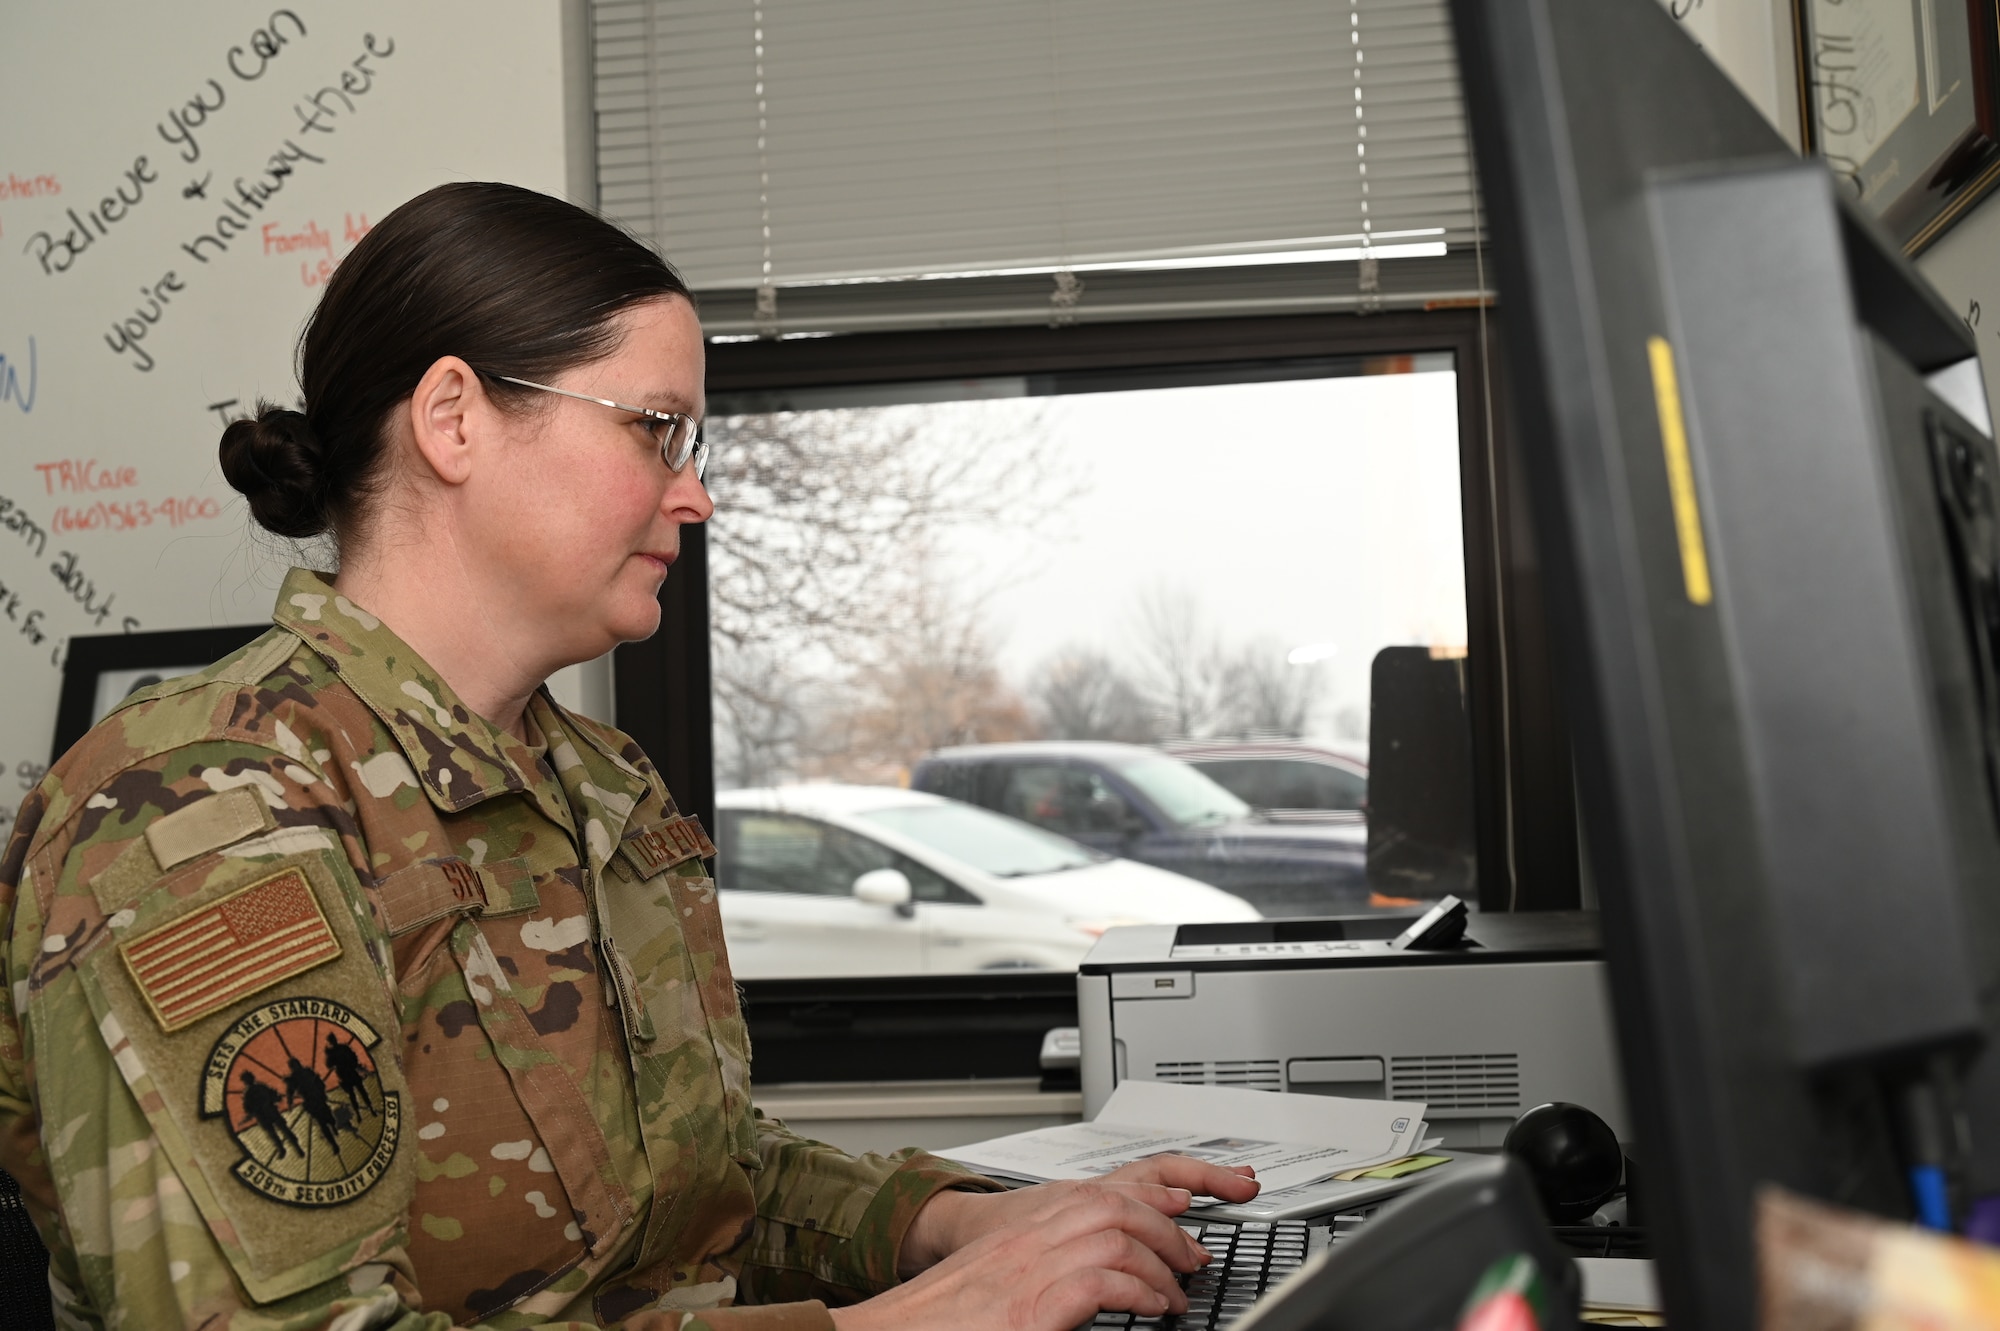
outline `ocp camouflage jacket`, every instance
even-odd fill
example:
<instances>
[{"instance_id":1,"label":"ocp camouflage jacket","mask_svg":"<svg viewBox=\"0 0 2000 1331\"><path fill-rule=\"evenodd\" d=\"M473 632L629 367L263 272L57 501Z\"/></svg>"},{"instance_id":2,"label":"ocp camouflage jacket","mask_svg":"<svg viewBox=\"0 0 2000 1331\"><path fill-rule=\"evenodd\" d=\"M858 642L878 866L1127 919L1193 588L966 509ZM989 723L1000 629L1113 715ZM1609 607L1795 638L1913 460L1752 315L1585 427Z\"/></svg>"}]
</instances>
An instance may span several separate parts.
<instances>
[{"instance_id":1,"label":"ocp camouflage jacket","mask_svg":"<svg viewBox=\"0 0 2000 1331\"><path fill-rule=\"evenodd\" d=\"M0 1163L20 1181L51 1254L51 1280L62 1325L267 1329L621 1324L633 1328L828 1326L824 1303L862 1298L894 1284L898 1244L918 1208L941 1188L996 1186L920 1153L855 1158L798 1137L751 1107L748 1051L699 823L678 817L657 774L631 739L534 696L526 744L490 726L381 622L302 569L282 587L273 630L210 669L139 693L63 757L24 806L0 868L5 980L0 999Z\"/></svg>"}]
</instances>

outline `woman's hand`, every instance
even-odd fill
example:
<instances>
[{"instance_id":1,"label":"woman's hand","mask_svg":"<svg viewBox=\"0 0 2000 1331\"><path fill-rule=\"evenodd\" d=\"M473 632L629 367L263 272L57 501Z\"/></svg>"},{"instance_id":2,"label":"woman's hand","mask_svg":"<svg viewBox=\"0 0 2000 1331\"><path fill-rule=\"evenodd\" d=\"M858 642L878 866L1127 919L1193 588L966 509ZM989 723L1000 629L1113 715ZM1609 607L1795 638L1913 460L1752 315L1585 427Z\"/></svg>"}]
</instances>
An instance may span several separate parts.
<instances>
[{"instance_id":1,"label":"woman's hand","mask_svg":"<svg viewBox=\"0 0 2000 1331\"><path fill-rule=\"evenodd\" d=\"M1033 1220L1075 1200L1077 1194L1109 1189L1171 1217L1187 1211L1194 1193L1232 1202L1247 1201L1258 1193L1254 1171L1247 1166L1228 1169L1182 1155L1163 1155L1132 1162L1096 1181L1050 1183L1000 1193L940 1192L921 1210L905 1234L897 1274L907 1280L987 1234L1014 1223Z\"/></svg>"},{"instance_id":2,"label":"woman's hand","mask_svg":"<svg viewBox=\"0 0 2000 1331\"><path fill-rule=\"evenodd\" d=\"M1196 1193L1245 1202L1259 1190L1251 1169L1227 1169L1183 1156L1160 1156L1133 1163L1094 1181L1052 1183L999 1194L941 1193L919 1213L905 1237L899 1270L917 1277L882 1296L833 1313L841 1331L886 1331L895 1327L954 1326L1066 1331L1105 1307L1154 1316L1187 1308L1177 1277L1206 1263L1210 1256L1169 1218L1185 1211Z\"/></svg>"}]
</instances>

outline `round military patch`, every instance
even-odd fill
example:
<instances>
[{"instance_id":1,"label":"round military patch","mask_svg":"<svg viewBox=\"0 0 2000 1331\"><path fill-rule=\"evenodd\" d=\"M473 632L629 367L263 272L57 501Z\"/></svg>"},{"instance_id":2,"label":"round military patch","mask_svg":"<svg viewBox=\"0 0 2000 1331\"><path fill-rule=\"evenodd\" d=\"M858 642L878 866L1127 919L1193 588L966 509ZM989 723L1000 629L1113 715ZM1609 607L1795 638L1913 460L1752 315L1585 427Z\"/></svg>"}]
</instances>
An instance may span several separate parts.
<instances>
[{"instance_id":1,"label":"round military patch","mask_svg":"<svg viewBox=\"0 0 2000 1331\"><path fill-rule=\"evenodd\" d=\"M305 1207L335 1206L355 1199L375 1184L386 1171L398 1147L401 1122L400 1098L386 1089L371 1051L381 1038L370 1025L342 1003L320 998L294 998L266 1004L245 1015L221 1034L204 1065L200 1108L204 1118L222 1118L244 1154L231 1170L242 1184L278 1202Z\"/></svg>"}]
</instances>

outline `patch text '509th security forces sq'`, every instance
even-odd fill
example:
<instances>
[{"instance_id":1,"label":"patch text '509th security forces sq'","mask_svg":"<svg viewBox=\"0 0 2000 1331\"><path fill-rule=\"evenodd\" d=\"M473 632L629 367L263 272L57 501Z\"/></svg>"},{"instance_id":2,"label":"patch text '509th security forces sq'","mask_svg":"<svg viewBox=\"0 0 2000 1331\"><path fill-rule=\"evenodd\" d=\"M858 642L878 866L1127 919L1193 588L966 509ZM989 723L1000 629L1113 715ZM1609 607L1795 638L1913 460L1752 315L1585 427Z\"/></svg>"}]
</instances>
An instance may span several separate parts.
<instances>
[{"instance_id":1,"label":"patch text '509th security forces sq'","mask_svg":"<svg viewBox=\"0 0 2000 1331\"><path fill-rule=\"evenodd\" d=\"M271 1002L245 1015L220 1035L204 1065L200 1107L202 1118L223 1118L244 1155L231 1168L238 1181L275 1201L302 1207L330 1207L354 1200L381 1179L395 1156L401 1132L401 1097L385 1088L373 1052L381 1036L346 1005L325 998L300 997Z\"/></svg>"}]
</instances>

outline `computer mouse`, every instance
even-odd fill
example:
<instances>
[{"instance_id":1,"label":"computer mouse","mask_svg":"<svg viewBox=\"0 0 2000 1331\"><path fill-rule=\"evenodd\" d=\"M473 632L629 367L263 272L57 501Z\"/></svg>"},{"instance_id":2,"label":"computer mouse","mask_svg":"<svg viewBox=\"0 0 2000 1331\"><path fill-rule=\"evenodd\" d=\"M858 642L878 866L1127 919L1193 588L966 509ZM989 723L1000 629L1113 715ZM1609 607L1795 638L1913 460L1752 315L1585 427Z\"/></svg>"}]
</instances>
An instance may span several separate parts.
<instances>
[{"instance_id":1,"label":"computer mouse","mask_svg":"<svg viewBox=\"0 0 2000 1331\"><path fill-rule=\"evenodd\" d=\"M1553 1101L1528 1110L1517 1119L1505 1136L1502 1148L1526 1165L1551 1224L1581 1223L1617 1191L1623 1176L1624 1157L1614 1132L1604 1120L1582 1105Z\"/></svg>"}]
</instances>

